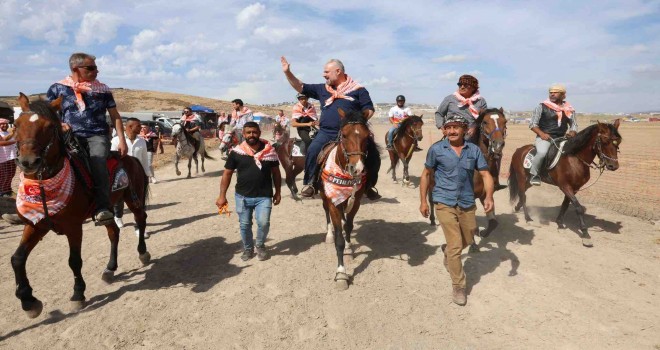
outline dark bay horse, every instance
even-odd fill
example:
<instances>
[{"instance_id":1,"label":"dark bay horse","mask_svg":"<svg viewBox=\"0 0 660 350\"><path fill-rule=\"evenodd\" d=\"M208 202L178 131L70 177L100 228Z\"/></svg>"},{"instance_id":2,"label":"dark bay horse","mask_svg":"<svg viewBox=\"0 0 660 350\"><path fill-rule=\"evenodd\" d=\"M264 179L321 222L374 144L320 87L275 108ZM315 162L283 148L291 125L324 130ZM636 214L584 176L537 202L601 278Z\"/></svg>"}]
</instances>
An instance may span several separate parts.
<instances>
[{"instance_id":1,"label":"dark bay horse","mask_svg":"<svg viewBox=\"0 0 660 350\"><path fill-rule=\"evenodd\" d=\"M291 193L292 198L296 200L301 200L297 194L298 193L298 189L295 183L296 176L304 170L305 164L305 156L293 156L294 140L290 136L288 131L279 123L275 123L274 133L280 137L276 141L277 145L276 149L280 163L284 169L286 175L285 182Z\"/></svg>"},{"instance_id":2,"label":"dark bay horse","mask_svg":"<svg viewBox=\"0 0 660 350\"><path fill-rule=\"evenodd\" d=\"M494 179L498 176L499 170L499 166L502 156L502 152L505 145L506 129L507 121L502 108L497 109L493 108L480 111L480 115L475 122L477 128L470 141L471 142L478 145L488 164L489 170ZM478 171L474 171L473 180L475 198L479 198L482 206L486 197L486 193L482 176ZM481 237L488 237L496 228L499 224L495 215L495 205L492 210L486 213L488 220L488 226L483 232L479 232ZM430 184L428 197L430 202L432 199L432 190L434 183L433 177ZM435 215L434 210L430 210L430 223L435 225ZM478 250L476 243L471 247L471 251ZM432 202L429 207L433 208Z\"/></svg>"},{"instance_id":3,"label":"dark bay horse","mask_svg":"<svg viewBox=\"0 0 660 350\"><path fill-rule=\"evenodd\" d=\"M339 141L324 148L322 152L325 157L319 165L321 178L316 185L321 195L328 225L332 224L334 241L337 254L338 262L335 279L338 288L344 290L348 288L349 277L344 266L344 250L348 243L350 251L350 236L354 225L353 220L360 206L360 201L365 191L366 173L365 164L368 140L370 133L367 123L366 115L356 111L344 112L340 107L338 111L341 119L341 126L339 136ZM343 230L345 237L342 233L342 221L344 221Z\"/></svg>"},{"instance_id":4,"label":"dark bay horse","mask_svg":"<svg viewBox=\"0 0 660 350\"><path fill-rule=\"evenodd\" d=\"M81 251L83 222L90 217L94 203L94 196L84 183L74 176L72 192L69 199L59 211L50 214L45 210L45 218L36 223L21 215L25 224L20 244L11 259L16 281L16 296L21 300L22 308L30 318L38 317L43 308L43 303L33 296L26 272L26 265L29 254L42 238L51 230L67 237L70 249L70 253L68 263L74 274L74 291L71 300L77 310L83 307L86 299L84 293L86 286L81 271L82 266ZM28 98L21 92L19 101L22 111L15 123L18 154L17 163L23 172L25 179L38 180L40 184L39 188L30 191L40 195L45 206L46 195L43 183L59 174L70 164L65 148L61 122L56 114L60 107L60 98L51 103L39 101L30 104ZM148 179L137 158L126 156L119 162L128 175L129 187L111 193L111 203L115 203L122 198L133 213L139 230L138 251L141 262L145 265L150 262L150 255L147 251L144 236L147 215L145 209L145 203L149 189ZM111 282L117 267L117 254L120 230L113 221L106 228L111 244L109 263L102 275L103 281Z\"/></svg>"},{"instance_id":5,"label":"dark bay horse","mask_svg":"<svg viewBox=\"0 0 660 350\"><path fill-rule=\"evenodd\" d=\"M181 123L175 123L172 129L172 138L177 140L175 156L175 169L177 176L181 175L178 165L180 158L188 158L188 173L187 178L191 178L191 169L192 161L194 160L196 168L196 176L199 172L198 155L201 159L201 168L202 172L205 172L204 161L207 159L216 160L207 154L203 137L200 136L200 140L197 140Z\"/></svg>"},{"instance_id":6,"label":"dark bay horse","mask_svg":"<svg viewBox=\"0 0 660 350\"><path fill-rule=\"evenodd\" d=\"M618 131L621 120L617 119L613 124L599 122L586 128L578 133L575 137L568 139L564 147L562 156L556 166L541 178L544 182L558 187L565 194L556 222L560 229L565 229L564 219L569 203L574 204L578 216L582 242L585 247L593 247L583 216L587 209L579 203L576 194L590 179L590 168L600 169L601 173L606 169L613 171L618 170L618 151L622 138ZM510 167L509 188L510 199L512 203L518 200L514 210L519 211L522 206L527 223L531 221L526 205L526 190L531 186L528 180L529 171L523 167L524 158L534 145L526 145L516 150L513 155ZM595 164L594 160L597 155L599 159L599 165Z\"/></svg>"},{"instance_id":7,"label":"dark bay horse","mask_svg":"<svg viewBox=\"0 0 660 350\"><path fill-rule=\"evenodd\" d=\"M410 186L410 181L408 171L409 162L413 154L414 148L417 143L423 139L423 134L422 130L423 124L422 116L411 115L402 121L393 140L393 150L389 150L389 155L391 163L390 169L388 171L392 171L392 179L394 183L398 183L396 176L396 167L400 159L403 164L403 173L402 186ZM385 143L388 144L387 133L385 134Z\"/></svg>"}]
</instances>

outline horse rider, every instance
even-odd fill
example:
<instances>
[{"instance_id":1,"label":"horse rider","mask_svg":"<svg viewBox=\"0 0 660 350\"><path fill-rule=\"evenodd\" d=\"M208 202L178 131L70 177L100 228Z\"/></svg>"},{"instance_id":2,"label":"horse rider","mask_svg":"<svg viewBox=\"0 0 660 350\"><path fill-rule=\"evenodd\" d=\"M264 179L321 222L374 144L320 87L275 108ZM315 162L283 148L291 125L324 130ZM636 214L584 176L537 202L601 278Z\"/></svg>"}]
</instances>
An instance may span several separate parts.
<instances>
[{"instance_id":1,"label":"horse rider","mask_svg":"<svg viewBox=\"0 0 660 350\"><path fill-rule=\"evenodd\" d=\"M319 125L320 129L307 150L305 171L301 193L302 197L311 197L314 193L312 182L317 166L317 157L325 144L338 140L341 122L338 110L340 108L345 111L353 110L366 113L366 120L372 117L374 113L374 106L367 89L355 81L345 73L344 63L337 59L331 59L325 64L323 76L327 81L323 84L306 84L293 75L290 69L290 65L285 57L281 57L282 69L290 85L298 92L320 101L322 113ZM367 148L367 156L365 162L367 172L366 195L371 200L375 200L381 197L375 187L378 177L378 171L380 167L380 157L373 137L369 137Z\"/></svg>"},{"instance_id":2,"label":"horse rider","mask_svg":"<svg viewBox=\"0 0 660 350\"><path fill-rule=\"evenodd\" d=\"M199 115L195 113L193 113L190 107L183 108L183 114L181 118L181 123L184 128L186 128L187 132L191 134L197 141L201 142L202 140L201 131L200 133L202 123L201 119Z\"/></svg>"},{"instance_id":3,"label":"horse rider","mask_svg":"<svg viewBox=\"0 0 660 350\"><path fill-rule=\"evenodd\" d=\"M153 175L152 168L150 167L147 141L140 136L141 129L140 120L136 118L128 118L124 129L126 142L128 147L127 155L137 158L150 180ZM124 227L123 219L124 201L122 197L114 206L114 218L115 222L119 228ZM111 139L111 150L117 150L119 139L119 134ZM144 236L145 240L149 235L145 230ZM139 236L139 230L136 228L136 236Z\"/></svg>"},{"instance_id":4,"label":"horse rider","mask_svg":"<svg viewBox=\"0 0 660 350\"><path fill-rule=\"evenodd\" d=\"M224 135L224 129L225 125L229 123L230 119L230 117L224 112L222 112L218 117L218 126L217 124L218 129L217 134L218 140L222 140Z\"/></svg>"},{"instance_id":5,"label":"horse rider","mask_svg":"<svg viewBox=\"0 0 660 350\"><path fill-rule=\"evenodd\" d=\"M309 149L312 139L310 135L312 128L316 128L319 124L315 106L309 102L308 96L299 92L296 96L298 102L293 106L292 115L291 126L297 128L298 134L305 145L305 150Z\"/></svg>"},{"instance_id":6,"label":"horse rider","mask_svg":"<svg viewBox=\"0 0 660 350\"><path fill-rule=\"evenodd\" d=\"M447 243L441 246L444 256L444 265L451 277L453 288L452 298L454 303L462 306L467 303L466 290L466 278L461 259L461 251L472 244L474 235L478 229L475 216L476 208L473 185L473 177L475 169L482 175L486 194L484 202L484 211L489 212L493 207L493 198L494 186L492 177L488 170L488 165L480 149L477 145L465 141L464 136L470 122L463 117L457 114L445 118L443 128L446 138L432 145L427 154L425 165L420 181L420 211L425 218L430 215L427 196L431 175L435 180L435 185L432 192L432 200L435 204L436 215L441 225Z\"/></svg>"},{"instance_id":7,"label":"horse rider","mask_svg":"<svg viewBox=\"0 0 660 350\"><path fill-rule=\"evenodd\" d=\"M114 216L110 209L110 186L106 161L110 153L110 128L106 120L106 110L109 114L112 123L118 134L117 150L123 158L127 153L127 148L122 121L118 111L110 88L97 80L98 70L95 60L95 56L84 53L73 53L69 59L70 75L50 86L47 92L47 99L52 102L58 98L62 97L61 108L62 131L66 132L70 130L89 156L89 165L94 185L94 191L96 206L93 217L98 225L106 225L113 221Z\"/></svg>"},{"instance_id":8,"label":"horse rider","mask_svg":"<svg viewBox=\"0 0 660 350\"><path fill-rule=\"evenodd\" d=\"M532 161L530 169L530 185L541 186L541 179L539 175L539 170L551 145L553 139L565 136L569 138L574 137L577 133L578 127L574 109L568 101L565 101L566 95L566 89L564 85L558 84L553 84L549 89L549 97L534 109L529 127L533 132L537 135L535 141L536 154Z\"/></svg>"},{"instance_id":9,"label":"horse rider","mask_svg":"<svg viewBox=\"0 0 660 350\"><path fill-rule=\"evenodd\" d=\"M289 119L284 115L284 111L280 109L277 114L275 118L275 122L279 124L286 131L288 131L289 127ZM275 148L278 144L277 142L282 135L278 135L276 132L276 129L273 129L273 138Z\"/></svg>"},{"instance_id":10,"label":"horse rider","mask_svg":"<svg viewBox=\"0 0 660 350\"><path fill-rule=\"evenodd\" d=\"M402 95L398 95L396 98L396 105L391 108L388 113L390 123L393 125L388 132L388 139L387 150L394 150L393 142L395 133L398 131L401 122L413 114L409 107L405 106L405 97ZM415 141L414 151L421 151L416 142Z\"/></svg>"},{"instance_id":11,"label":"horse rider","mask_svg":"<svg viewBox=\"0 0 660 350\"><path fill-rule=\"evenodd\" d=\"M270 219L272 206L280 204L281 196L281 175L277 153L269 142L260 138L261 132L259 125L255 122L251 121L245 123L242 130L245 141L233 148L225 164L225 168L220 184L220 192L216 202L217 207L221 210L226 207L228 202L226 197L233 173L237 171L237 182L235 188L236 213L238 214L240 231L244 249L241 259L247 261L253 257L255 247L258 260L266 260L268 255L264 244L270 229ZM256 245L252 231L252 224L253 212L257 226Z\"/></svg>"},{"instance_id":12,"label":"horse rider","mask_svg":"<svg viewBox=\"0 0 660 350\"><path fill-rule=\"evenodd\" d=\"M239 144L243 141L243 137L242 130L245 123L249 121L253 121L253 113L247 106L246 107L241 99L233 99L232 102L232 112L230 124L234 128L234 132L238 140Z\"/></svg>"}]
</instances>

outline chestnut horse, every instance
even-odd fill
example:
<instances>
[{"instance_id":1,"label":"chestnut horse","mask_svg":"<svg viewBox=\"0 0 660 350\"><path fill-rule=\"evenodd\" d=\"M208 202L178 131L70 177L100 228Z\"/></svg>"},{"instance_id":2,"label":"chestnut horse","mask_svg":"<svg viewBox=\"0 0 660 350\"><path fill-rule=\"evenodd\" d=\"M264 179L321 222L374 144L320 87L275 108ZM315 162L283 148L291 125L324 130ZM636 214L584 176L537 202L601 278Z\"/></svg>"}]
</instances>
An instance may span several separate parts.
<instances>
[{"instance_id":1,"label":"chestnut horse","mask_svg":"<svg viewBox=\"0 0 660 350\"><path fill-rule=\"evenodd\" d=\"M275 123L274 131L276 135L279 135L279 139L276 140L277 145L276 149L278 156L280 162L285 171L286 176L285 181L287 186L291 192L291 195L294 200L301 200L299 196L297 195L298 191L295 181L296 176L304 170L305 166L305 156L294 156L293 154L294 140L290 138L289 132L279 123Z\"/></svg>"},{"instance_id":2,"label":"chestnut horse","mask_svg":"<svg viewBox=\"0 0 660 350\"><path fill-rule=\"evenodd\" d=\"M418 142L423 139L423 135L422 128L423 124L422 116L411 115L402 121L393 139L393 150L389 150L389 154L391 165L388 171L392 171L392 179L394 183L398 183L396 176L396 167L400 159L403 164L403 173L402 186L410 186L410 181L408 172L409 162L412 157L414 149ZM387 133L385 134L385 143L388 144Z\"/></svg>"},{"instance_id":3,"label":"chestnut horse","mask_svg":"<svg viewBox=\"0 0 660 350\"><path fill-rule=\"evenodd\" d=\"M319 165L319 171L322 175L320 180L316 184L320 192L326 216L326 221L330 232L330 222L332 226L332 230L338 261L338 265L334 279L339 289L344 290L348 288L349 277L346 273L343 260L344 250L348 244L350 250L350 236L354 225L353 220L360 206L360 201L365 191L366 173L365 162L367 154L367 144L370 134L367 122L366 114L355 111L345 112L341 108L337 110L341 119L339 140L321 152L327 157ZM334 195L342 190L350 192L346 199L342 200ZM326 171L326 165L332 161L337 167L338 172ZM344 221L343 230L345 237L342 233L342 221Z\"/></svg>"},{"instance_id":4,"label":"chestnut horse","mask_svg":"<svg viewBox=\"0 0 660 350\"><path fill-rule=\"evenodd\" d=\"M44 236L51 230L67 237L70 249L69 265L74 275L74 291L71 300L75 309L83 308L86 299L84 293L86 286L81 271L82 266L81 251L83 222L90 217L94 203L94 195L81 180L74 176L72 193L67 203L57 212L49 215L46 204L43 184L37 191L44 201L45 218L35 224L21 215L25 224L20 244L11 258L16 280L16 296L21 300L22 308L30 318L38 317L43 308L43 303L33 296L26 272L26 265L29 254ZM30 104L28 99L22 92L18 100L22 111L15 123L18 154L17 163L26 179L44 181L53 177L66 167L65 162L71 162L68 158L61 129L61 122L56 113L60 108L61 97L51 103L39 101ZM145 209L145 203L148 193L148 179L142 167L137 159L129 156L120 160L121 165L128 175L130 183L127 188L111 193L111 204L123 199L133 213L139 230L139 239L137 248L141 262L145 265L150 262L150 255L147 251L144 236L147 215ZM109 263L102 275L103 281L111 282L117 267L117 254L120 229L113 222L106 227L111 244Z\"/></svg>"},{"instance_id":5,"label":"chestnut horse","mask_svg":"<svg viewBox=\"0 0 660 350\"><path fill-rule=\"evenodd\" d=\"M599 122L586 128L578 133L575 137L568 139L563 149L563 153L556 166L548 171L541 169L542 178L544 182L558 187L565 194L556 222L560 230L565 228L564 219L569 203L574 204L578 216L582 242L584 246L589 247L593 246L583 215L587 209L579 203L576 194L590 179L590 168L600 169L601 174L605 169L613 171L618 169L618 151L622 138L618 131L621 120L617 119L614 124L604 123ZM522 206L527 223L531 221L526 205L526 190L531 186L529 182L529 170L523 167L524 158L534 145L527 145L517 149L513 154L510 167L509 188L510 199L512 203L518 200L515 211L519 211ZM599 159L599 165L595 164L594 160L597 155ZM553 141L554 147L558 144Z\"/></svg>"},{"instance_id":6,"label":"chestnut horse","mask_svg":"<svg viewBox=\"0 0 660 350\"><path fill-rule=\"evenodd\" d=\"M493 108L480 111L479 117L475 121L477 128L470 141L471 142L478 145L488 164L489 171L494 179L498 178L499 166L502 156L502 152L505 145L506 129L507 121L502 108L497 109ZM479 198L482 206L486 197L486 192L481 174L475 170L473 178L474 190L475 198ZM481 237L488 237L496 228L499 224L495 215L495 205L492 210L486 213L488 220L488 225L486 229L478 234ZM430 202L432 199L432 190L434 182L432 177L430 185L428 197ZM431 224L435 224L435 213L431 209L430 216L430 220ZM471 251L479 250L475 242L471 247ZM430 203L432 209L434 203Z\"/></svg>"}]
</instances>

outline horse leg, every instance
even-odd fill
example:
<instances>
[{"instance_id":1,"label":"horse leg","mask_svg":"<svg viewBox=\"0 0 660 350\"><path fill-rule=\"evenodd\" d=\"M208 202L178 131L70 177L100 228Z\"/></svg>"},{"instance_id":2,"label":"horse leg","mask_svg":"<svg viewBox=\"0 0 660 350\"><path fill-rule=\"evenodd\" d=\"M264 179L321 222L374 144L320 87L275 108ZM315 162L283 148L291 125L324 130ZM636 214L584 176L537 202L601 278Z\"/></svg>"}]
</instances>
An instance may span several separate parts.
<instances>
[{"instance_id":1,"label":"horse leg","mask_svg":"<svg viewBox=\"0 0 660 350\"><path fill-rule=\"evenodd\" d=\"M175 159L174 163L175 167L176 175L179 176L181 175L181 173L178 167L179 161L179 155L177 152L175 155Z\"/></svg>"},{"instance_id":2,"label":"horse leg","mask_svg":"<svg viewBox=\"0 0 660 350\"><path fill-rule=\"evenodd\" d=\"M429 183L429 187L427 195L429 208L429 217L430 223L433 227L434 226L436 225L435 218L435 207L433 201L432 195L432 191L434 186L434 183L432 179Z\"/></svg>"},{"instance_id":3,"label":"horse leg","mask_svg":"<svg viewBox=\"0 0 660 350\"><path fill-rule=\"evenodd\" d=\"M146 222L147 216L146 209L144 204L144 200L138 202L128 201L126 202L129 208L133 214L139 234L138 239L138 244L137 249L141 263L145 266L149 264L151 258L150 254L147 250L145 239L146 227ZM144 191L143 191L139 198L144 198Z\"/></svg>"},{"instance_id":4,"label":"horse leg","mask_svg":"<svg viewBox=\"0 0 660 350\"><path fill-rule=\"evenodd\" d=\"M480 237L485 238L489 236L497 227L499 223L496 218L495 213L495 208L493 204L493 208L488 212L486 214L488 221L488 225L486 229L479 234ZM480 199L481 204L484 205L485 196L485 192L482 197Z\"/></svg>"},{"instance_id":5,"label":"horse leg","mask_svg":"<svg viewBox=\"0 0 660 350\"><path fill-rule=\"evenodd\" d=\"M119 229L114 222L112 224L106 225L106 228L111 245L110 255L108 263L105 270L103 272L101 277L103 281L109 284L113 282L114 274L118 267L117 259L119 236Z\"/></svg>"},{"instance_id":6,"label":"horse leg","mask_svg":"<svg viewBox=\"0 0 660 350\"><path fill-rule=\"evenodd\" d=\"M565 196L561 206L560 211L556 220L559 229L564 229L566 228L564 224L564 222L565 214L571 201L569 197L566 194Z\"/></svg>"},{"instance_id":7,"label":"horse leg","mask_svg":"<svg viewBox=\"0 0 660 350\"><path fill-rule=\"evenodd\" d=\"M326 225L327 231L326 235L325 242L330 244L334 242L334 238L333 227L331 222L330 213L328 205L324 199L323 201L323 207L325 212L326 220Z\"/></svg>"},{"instance_id":8,"label":"horse leg","mask_svg":"<svg viewBox=\"0 0 660 350\"><path fill-rule=\"evenodd\" d=\"M198 175L199 171L199 163L198 156L200 155L199 153L193 157L195 163L196 171L196 176Z\"/></svg>"},{"instance_id":9,"label":"horse leg","mask_svg":"<svg viewBox=\"0 0 660 350\"><path fill-rule=\"evenodd\" d=\"M194 156L190 156L192 157L188 158L188 173L187 178L191 178L191 172L192 160Z\"/></svg>"},{"instance_id":10,"label":"horse leg","mask_svg":"<svg viewBox=\"0 0 660 350\"><path fill-rule=\"evenodd\" d=\"M15 274L16 290L15 295L21 302L21 306L29 318L36 318L42 312L43 306L42 302L33 296L31 287L28 280L26 270L26 263L29 255L32 250L45 235L48 231L44 230L36 230L33 226L25 225L22 237L21 242L11 258L11 263Z\"/></svg>"},{"instance_id":11,"label":"horse leg","mask_svg":"<svg viewBox=\"0 0 660 350\"><path fill-rule=\"evenodd\" d=\"M81 310L85 305L85 298L84 294L86 287L81 271L83 263L81 256L82 230L82 227L76 227L70 231L67 235L70 251L68 263L74 275L74 291L70 300L73 304L73 307L75 311Z\"/></svg>"},{"instance_id":12,"label":"horse leg","mask_svg":"<svg viewBox=\"0 0 660 350\"><path fill-rule=\"evenodd\" d=\"M409 173L409 164L410 158L405 158L404 160L403 158L403 163L404 183L409 187L414 187L414 185L410 182ZM414 147L414 144L413 146L410 147Z\"/></svg>"},{"instance_id":13,"label":"horse leg","mask_svg":"<svg viewBox=\"0 0 660 350\"><path fill-rule=\"evenodd\" d=\"M396 176L396 167L398 162L398 158L397 154L393 151L389 150L391 151L388 151L391 163L390 170L391 168L392 174L392 179L393 183L397 184L398 182Z\"/></svg>"},{"instance_id":14,"label":"horse leg","mask_svg":"<svg viewBox=\"0 0 660 350\"><path fill-rule=\"evenodd\" d=\"M363 195L356 195L355 201L352 208L350 212L346 214L346 219L344 223L343 228L344 233L347 247L344 252L349 254L352 258L353 251L351 243L351 234L354 227L354 218L358 211L360 206L360 200Z\"/></svg>"},{"instance_id":15,"label":"horse leg","mask_svg":"<svg viewBox=\"0 0 660 350\"><path fill-rule=\"evenodd\" d=\"M574 194L568 191L564 191L564 194L568 197L575 207L576 211L579 221L582 242L583 246L588 247L594 247L592 242L591 237L588 232L586 224L584 220L584 215L586 211L586 208L580 204Z\"/></svg>"},{"instance_id":16,"label":"horse leg","mask_svg":"<svg viewBox=\"0 0 660 350\"><path fill-rule=\"evenodd\" d=\"M336 287L339 290L344 290L348 289L348 282L349 278L344 265L344 258L345 241L342 232L342 216L340 210L335 206L330 203L328 203L330 214L330 218L333 226L334 240L338 263L335 277ZM324 201L329 201L329 199L324 199Z\"/></svg>"},{"instance_id":17,"label":"horse leg","mask_svg":"<svg viewBox=\"0 0 660 350\"><path fill-rule=\"evenodd\" d=\"M527 208L526 203L527 177L524 171L521 173L517 173L517 182L519 197L519 202L515 207L515 211L519 211L522 206L526 222L530 222L533 221L530 216Z\"/></svg>"}]
</instances>

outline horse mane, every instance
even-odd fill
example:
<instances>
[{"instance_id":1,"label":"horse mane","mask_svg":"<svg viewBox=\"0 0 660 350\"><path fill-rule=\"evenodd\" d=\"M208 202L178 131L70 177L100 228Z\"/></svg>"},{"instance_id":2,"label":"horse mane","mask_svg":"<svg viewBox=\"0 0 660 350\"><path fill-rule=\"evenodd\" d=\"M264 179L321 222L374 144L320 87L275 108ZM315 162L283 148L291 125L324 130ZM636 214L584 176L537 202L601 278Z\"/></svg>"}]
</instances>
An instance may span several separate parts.
<instances>
[{"instance_id":1,"label":"horse mane","mask_svg":"<svg viewBox=\"0 0 660 350\"><path fill-rule=\"evenodd\" d=\"M496 108L488 108L490 109L481 110L479 115L477 119L475 121L476 128L475 132L471 137L470 141L475 144L479 145L479 140L481 136L481 125L486 115L488 115L492 113L496 113L499 114L500 110Z\"/></svg>"},{"instance_id":2,"label":"horse mane","mask_svg":"<svg viewBox=\"0 0 660 350\"><path fill-rule=\"evenodd\" d=\"M598 129L598 125L606 125L614 137L621 138L621 136L616 128L612 124L606 123L600 123L591 125L579 132L575 137L568 139L564 148L564 153L569 154L576 154L586 146L591 139L593 132Z\"/></svg>"},{"instance_id":3,"label":"horse mane","mask_svg":"<svg viewBox=\"0 0 660 350\"><path fill-rule=\"evenodd\" d=\"M420 122L424 123L421 117L415 115L411 115L402 121L399 126L399 130L404 131L409 126L415 123L416 122ZM397 132L396 138L398 139L402 135L405 133L401 132Z\"/></svg>"},{"instance_id":4,"label":"horse mane","mask_svg":"<svg viewBox=\"0 0 660 350\"><path fill-rule=\"evenodd\" d=\"M361 112L352 110L348 110L350 111L346 111L345 116L344 118L341 118L341 123L340 127L343 127L348 124L367 124L367 120L363 115Z\"/></svg>"},{"instance_id":5,"label":"horse mane","mask_svg":"<svg viewBox=\"0 0 660 350\"><path fill-rule=\"evenodd\" d=\"M45 117L51 121L59 124L61 122L57 114L51 107L49 102L40 100L29 103L29 107L31 111L41 116Z\"/></svg>"}]
</instances>

